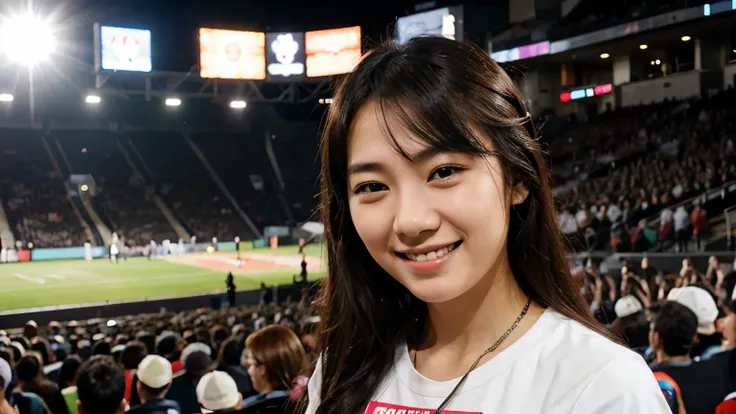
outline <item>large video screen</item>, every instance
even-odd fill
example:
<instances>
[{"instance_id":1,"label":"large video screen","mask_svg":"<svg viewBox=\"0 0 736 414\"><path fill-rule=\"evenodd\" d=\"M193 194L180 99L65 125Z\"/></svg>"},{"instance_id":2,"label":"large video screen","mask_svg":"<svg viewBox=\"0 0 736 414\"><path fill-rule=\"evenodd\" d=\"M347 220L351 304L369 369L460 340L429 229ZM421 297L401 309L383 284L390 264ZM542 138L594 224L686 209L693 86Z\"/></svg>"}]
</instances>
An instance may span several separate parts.
<instances>
[{"instance_id":1,"label":"large video screen","mask_svg":"<svg viewBox=\"0 0 736 414\"><path fill-rule=\"evenodd\" d=\"M108 26L95 26L100 31L96 34L97 46L96 44L97 70L118 71L147 72L152 71L151 42L151 30Z\"/></svg>"},{"instance_id":2,"label":"large video screen","mask_svg":"<svg viewBox=\"0 0 736 414\"><path fill-rule=\"evenodd\" d=\"M266 63L267 79L270 81L283 81L298 80L304 78L305 74L305 66L306 58L304 44L304 33L266 33Z\"/></svg>"},{"instance_id":3,"label":"large video screen","mask_svg":"<svg viewBox=\"0 0 736 414\"><path fill-rule=\"evenodd\" d=\"M308 77L318 77L342 74L351 72L360 61L362 40L360 26L317 31L305 32L306 70Z\"/></svg>"},{"instance_id":4,"label":"large video screen","mask_svg":"<svg viewBox=\"0 0 736 414\"><path fill-rule=\"evenodd\" d=\"M403 44L413 37L436 35L462 41L462 7L453 7L451 8L443 8L415 14L399 18L397 21L397 40L399 44Z\"/></svg>"},{"instance_id":5,"label":"large video screen","mask_svg":"<svg viewBox=\"0 0 736 414\"><path fill-rule=\"evenodd\" d=\"M225 30L206 28L201 28L199 32L200 54L200 77L205 78L231 79L266 80L265 33L259 32Z\"/></svg>"}]
</instances>

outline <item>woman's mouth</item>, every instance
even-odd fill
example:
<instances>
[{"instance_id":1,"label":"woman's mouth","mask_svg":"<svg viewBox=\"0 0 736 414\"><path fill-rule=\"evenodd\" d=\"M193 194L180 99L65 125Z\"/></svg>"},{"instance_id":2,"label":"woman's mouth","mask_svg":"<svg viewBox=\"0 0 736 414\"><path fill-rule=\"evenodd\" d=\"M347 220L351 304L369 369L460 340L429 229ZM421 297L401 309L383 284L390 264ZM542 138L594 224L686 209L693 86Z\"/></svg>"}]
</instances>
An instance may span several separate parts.
<instances>
[{"instance_id":1,"label":"woman's mouth","mask_svg":"<svg viewBox=\"0 0 736 414\"><path fill-rule=\"evenodd\" d=\"M458 248L464 241L460 240L435 250L422 253L397 253L397 255L415 271L422 272L431 272L436 270L448 260L452 256L452 252Z\"/></svg>"}]
</instances>

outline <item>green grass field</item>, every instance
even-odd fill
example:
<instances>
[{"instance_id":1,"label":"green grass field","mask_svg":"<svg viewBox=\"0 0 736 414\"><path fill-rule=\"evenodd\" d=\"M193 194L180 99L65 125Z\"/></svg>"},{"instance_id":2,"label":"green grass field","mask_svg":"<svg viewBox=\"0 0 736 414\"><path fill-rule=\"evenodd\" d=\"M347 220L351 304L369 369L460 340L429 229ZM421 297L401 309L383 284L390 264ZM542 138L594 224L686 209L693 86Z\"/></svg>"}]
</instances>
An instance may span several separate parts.
<instances>
[{"instance_id":1,"label":"green grass field","mask_svg":"<svg viewBox=\"0 0 736 414\"><path fill-rule=\"evenodd\" d=\"M151 298L192 295L224 291L225 272L212 270L187 264L174 263L164 260L149 260L145 258L131 258L127 262L114 265L104 258L88 262L81 260L30 262L4 264L0 265L0 311L62 305L140 300ZM292 276L300 270L296 268L235 274L235 282L239 290L257 289L262 281L268 284L286 284L292 282ZM262 249L242 252L275 255L296 255L298 248L294 246L286 246L275 249ZM310 245L305 248L305 255L315 257L322 257L320 245ZM321 276L310 272L310 279Z\"/></svg>"}]
</instances>

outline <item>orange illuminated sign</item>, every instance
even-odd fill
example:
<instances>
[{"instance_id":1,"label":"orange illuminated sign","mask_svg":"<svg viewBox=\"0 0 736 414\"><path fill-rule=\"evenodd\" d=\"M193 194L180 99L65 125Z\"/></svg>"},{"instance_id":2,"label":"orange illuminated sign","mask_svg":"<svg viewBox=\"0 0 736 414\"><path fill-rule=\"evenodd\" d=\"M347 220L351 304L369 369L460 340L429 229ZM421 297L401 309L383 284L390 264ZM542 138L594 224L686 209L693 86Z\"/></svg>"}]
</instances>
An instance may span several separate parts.
<instances>
[{"instance_id":1,"label":"orange illuminated sign","mask_svg":"<svg viewBox=\"0 0 736 414\"><path fill-rule=\"evenodd\" d=\"M306 32L305 36L306 72L308 77L316 77L336 75L351 72L359 62L361 57L361 33L360 26L344 28Z\"/></svg>"},{"instance_id":2,"label":"orange illuminated sign","mask_svg":"<svg viewBox=\"0 0 736 414\"><path fill-rule=\"evenodd\" d=\"M200 54L200 77L205 78L264 80L266 77L265 34L261 32L238 31L203 28L199 29Z\"/></svg>"}]
</instances>

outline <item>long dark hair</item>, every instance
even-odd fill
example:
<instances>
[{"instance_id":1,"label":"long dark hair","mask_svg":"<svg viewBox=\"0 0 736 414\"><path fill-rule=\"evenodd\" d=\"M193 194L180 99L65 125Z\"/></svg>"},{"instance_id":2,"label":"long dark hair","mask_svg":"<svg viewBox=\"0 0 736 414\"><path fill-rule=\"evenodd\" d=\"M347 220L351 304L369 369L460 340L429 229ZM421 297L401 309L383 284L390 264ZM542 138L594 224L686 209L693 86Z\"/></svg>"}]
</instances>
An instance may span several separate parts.
<instances>
[{"instance_id":1,"label":"long dark hair","mask_svg":"<svg viewBox=\"0 0 736 414\"><path fill-rule=\"evenodd\" d=\"M478 47L438 37L420 37L402 45L386 44L368 53L354 71L340 82L328 114L321 145L321 214L325 229L329 270L322 291L320 341L323 358L320 414L362 412L393 363L397 348L404 342L415 346L427 328L427 307L378 265L370 255L353 225L348 204L347 153L349 131L358 110L369 101L375 101L383 113L395 116L415 135L431 146L447 151L486 156L489 152L474 128L491 138L496 156L502 166L507 189L520 182L530 191L525 201L511 210L507 244L509 263L519 286L534 300L610 338L606 330L593 319L570 273L555 215L547 168L528 113L519 90L502 68Z\"/></svg>"}]
</instances>

